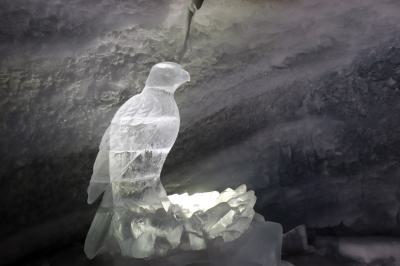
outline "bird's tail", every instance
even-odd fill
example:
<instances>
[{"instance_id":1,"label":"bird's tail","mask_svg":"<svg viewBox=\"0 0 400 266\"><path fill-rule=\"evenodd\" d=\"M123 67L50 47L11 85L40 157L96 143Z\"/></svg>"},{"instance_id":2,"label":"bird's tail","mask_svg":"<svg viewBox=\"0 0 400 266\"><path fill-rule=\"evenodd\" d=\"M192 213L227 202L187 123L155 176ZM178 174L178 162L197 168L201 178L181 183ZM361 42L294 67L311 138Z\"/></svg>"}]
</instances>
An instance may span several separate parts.
<instances>
[{"instance_id":1,"label":"bird's tail","mask_svg":"<svg viewBox=\"0 0 400 266\"><path fill-rule=\"evenodd\" d=\"M94 258L101 250L104 245L109 233L111 221L112 221L113 213L112 209L106 208L100 206L94 218L87 235L84 246L84 251L87 257L90 259Z\"/></svg>"}]
</instances>

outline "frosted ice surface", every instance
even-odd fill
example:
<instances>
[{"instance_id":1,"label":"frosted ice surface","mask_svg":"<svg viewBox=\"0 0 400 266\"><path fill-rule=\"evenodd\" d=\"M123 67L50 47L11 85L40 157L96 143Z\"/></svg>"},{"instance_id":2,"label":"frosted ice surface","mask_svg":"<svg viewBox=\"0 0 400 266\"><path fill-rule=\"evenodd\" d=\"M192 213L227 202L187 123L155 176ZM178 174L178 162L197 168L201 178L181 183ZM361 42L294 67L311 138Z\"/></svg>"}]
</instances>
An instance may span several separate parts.
<instances>
[{"instance_id":1,"label":"frosted ice surface","mask_svg":"<svg viewBox=\"0 0 400 266\"><path fill-rule=\"evenodd\" d=\"M88 202L91 203L103 194L102 201L89 230L85 244L85 252L90 259L101 252L119 253L126 257L145 258L156 256L162 256L175 249L188 250L198 250L205 249L211 240L222 239L224 243L235 240L247 230L254 216L253 208L256 198L253 191L248 191L244 184L235 190L229 188L221 193L214 191L191 195L185 194L167 196L166 192L160 181L160 174L165 160L176 139L179 130L180 120L178 108L174 99L175 90L190 79L189 73L176 63L164 62L152 67L144 89L141 93L131 98L117 111L101 141L99 152L94 165L93 174L88 189Z\"/></svg>"}]
</instances>

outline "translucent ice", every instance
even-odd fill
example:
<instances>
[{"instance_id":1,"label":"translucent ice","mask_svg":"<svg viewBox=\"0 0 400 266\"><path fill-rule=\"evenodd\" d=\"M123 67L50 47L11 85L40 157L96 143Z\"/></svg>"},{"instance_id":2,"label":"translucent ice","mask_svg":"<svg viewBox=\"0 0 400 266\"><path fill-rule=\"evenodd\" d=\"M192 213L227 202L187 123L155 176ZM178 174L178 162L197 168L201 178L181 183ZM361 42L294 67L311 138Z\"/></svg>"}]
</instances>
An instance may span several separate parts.
<instances>
[{"instance_id":1,"label":"translucent ice","mask_svg":"<svg viewBox=\"0 0 400 266\"><path fill-rule=\"evenodd\" d=\"M85 247L86 254L90 258L103 251L118 253L128 257L143 258L165 255L172 250L204 250L210 242L220 240L227 242L237 239L249 227L254 215L253 207L256 200L254 192L250 191L243 185L234 190L228 188L221 193L215 191L190 195L186 194L167 196L160 180L160 174L165 160L177 137L180 121L179 113L174 97L175 90L190 79L189 73L176 63L165 62L154 65L151 70L144 89L140 94L133 97L120 107L103 137L88 190L88 202L91 203L103 194L102 201L86 238Z\"/></svg>"}]
</instances>

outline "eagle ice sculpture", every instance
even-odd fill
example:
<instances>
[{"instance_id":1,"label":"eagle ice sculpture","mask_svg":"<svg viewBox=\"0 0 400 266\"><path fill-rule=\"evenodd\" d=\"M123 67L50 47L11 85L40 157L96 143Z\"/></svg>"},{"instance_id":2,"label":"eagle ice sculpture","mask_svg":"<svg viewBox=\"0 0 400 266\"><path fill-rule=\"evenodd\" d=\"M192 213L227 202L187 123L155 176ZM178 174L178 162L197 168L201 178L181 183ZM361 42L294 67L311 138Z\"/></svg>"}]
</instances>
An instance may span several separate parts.
<instances>
[{"instance_id":1,"label":"eagle ice sculpture","mask_svg":"<svg viewBox=\"0 0 400 266\"><path fill-rule=\"evenodd\" d=\"M221 193L215 191L195 194L177 194L168 196L160 180L160 174L165 160L176 139L179 130L180 120L178 108L174 98L174 92L181 85L190 80L190 75L178 63L162 62L152 67L144 89L141 93L131 98L117 111L101 141L100 149L95 162L92 176L88 189L88 203L92 203L103 194L100 206L89 230L85 243L85 253L90 259L102 251L134 258L146 258L165 255L172 250L198 250L205 249L210 241L221 240L228 242L237 238L248 229L254 215L253 207L256 199L253 191L247 191L246 186L242 185L235 190L227 189Z\"/></svg>"}]
</instances>

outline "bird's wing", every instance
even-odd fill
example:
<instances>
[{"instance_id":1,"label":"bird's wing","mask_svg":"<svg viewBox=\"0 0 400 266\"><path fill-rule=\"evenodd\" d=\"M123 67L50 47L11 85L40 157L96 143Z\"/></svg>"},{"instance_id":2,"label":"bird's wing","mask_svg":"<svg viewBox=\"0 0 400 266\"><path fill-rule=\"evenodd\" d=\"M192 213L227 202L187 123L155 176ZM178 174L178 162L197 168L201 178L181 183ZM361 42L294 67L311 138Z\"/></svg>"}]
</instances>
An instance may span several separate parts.
<instances>
[{"instance_id":1,"label":"bird's wing","mask_svg":"<svg viewBox=\"0 0 400 266\"><path fill-rule=\"evenodd\" d=\"M149 117L154 116L161 111L159 107L158 100L156 97L149 94L140 94L131 98L125 103L121 106L113 118L112 121L113 124L118 124L127 123L131 124L137 122L135 123L141 124L144 119ZM127 122L127 118L129 121Z\"/></svg>"},{"instance_id":2,"label":"bird's wing","mask_svg":"<svg viewBox=\"0 0 400 266\"><path fill-rule=\"evenodd\" d=\"M127 174L130 175L131 173L132 166L136 165L138 156L154 142L153 139L157 131L158 125L156 121L158 117L162 116L162 109L158 97L156 97L150 93L149 93L142 96L138 102L129 101L121 107L113 118L110 130L110 147L112 154L110 152L110 164L112 168L111 175L112 180L121 178Z\"/></svg>"},{"instance_id":3,"label":"bird's wing","mask_svg":"<svg viewBox=\"0 0 400 266\"><path fill-rule=\"evenodd\" d=\"M153 97L150 97L140 94L131 98L124 104L119 109L112 120L112 125L109 126L103 135L99 149L93 168L93 173L87 190L88 194L88 203L91 204L101 195L106 191L111 192L110 186L109 153L112 148L110 143L113 138L119 138L117 137L111 136L111 129L113 125L122 123L125 119L134 118L130 123L136 123L139 128L144 122L146 117L151 116L160 111L158 108L157 99Z\"/></svg>"}]
</instances>

